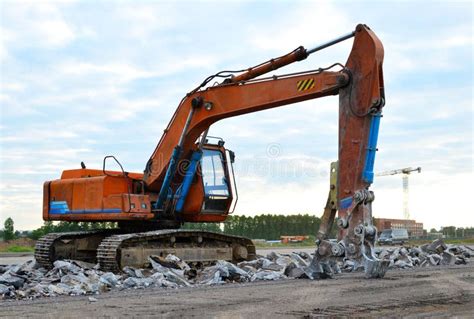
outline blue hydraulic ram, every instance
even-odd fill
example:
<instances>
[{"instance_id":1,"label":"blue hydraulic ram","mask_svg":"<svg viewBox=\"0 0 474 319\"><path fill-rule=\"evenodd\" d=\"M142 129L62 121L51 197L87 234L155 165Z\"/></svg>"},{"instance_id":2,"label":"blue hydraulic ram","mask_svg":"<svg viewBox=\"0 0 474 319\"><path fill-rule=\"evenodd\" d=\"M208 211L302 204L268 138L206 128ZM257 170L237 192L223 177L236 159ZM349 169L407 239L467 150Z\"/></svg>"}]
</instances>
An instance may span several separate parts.
<instances>
[{"instance_id":1,"label":"blue hydraulic ram","mask_svg":"<svg viewBox=\"0 0 474 319\"><path fill-rule=\"evenodd\" d=\"M171 183L175 175L177 165L181 154L185 136L188 129L194 113L195 109L199 107L200 101L195 102L194 99L189 113L185 124L180 137L178 144L174 149L166 172L165 177L158 196L158 199L155 204L155 209L162 209L165 201L168 197Z\"/></svg>"},{"instance_id":2,"label":"blue hydraulic ram","mask_svg":"<svg viewBox=\"0 0 474 319\"><path fill-rule=\"evenodd\" d=\"M181 212L184 206L187 195L189 191L199 163L202 157L202 151L197 151L192 154L190 162L183 181L180 196L177 202L175 211Z\"/></svg>"},{"instance_id":3,"label":"blue hydraulic ram","mask_svg":"<svg viewBox=\"0 0 474 319\"><path fill-rule=\"evenodd\" d=\"M377 149L377 144L380 122L380 118L382 117L381 112L379 112L373 115L372 115L369 134L365 164L363 172L363 180L369 184L373 183L374 175L374 168L375 156Z\"/></svg>"}]
</instances>

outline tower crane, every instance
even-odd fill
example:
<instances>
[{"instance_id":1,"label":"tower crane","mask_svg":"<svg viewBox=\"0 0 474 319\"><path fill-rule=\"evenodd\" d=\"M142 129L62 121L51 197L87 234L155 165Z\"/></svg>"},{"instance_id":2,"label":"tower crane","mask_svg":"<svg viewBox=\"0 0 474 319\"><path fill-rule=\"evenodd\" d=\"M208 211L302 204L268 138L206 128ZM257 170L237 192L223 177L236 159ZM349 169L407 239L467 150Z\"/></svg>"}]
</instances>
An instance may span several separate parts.
<instances>
[{"instance_id":1,"label":"tower crane","mask_svg":"<svg viewBox=\"0 0 474 319\"><path fill-rule=\"evenodd\" d=\"M409 175L414 172L422 173L421 172L421 167L414 168L410 167L406 167L408 168L405 168L393 170L377 173L376 176L386 176L393 175L402 174L403 196L403 214L405 219L410 219L409 206Z\"/></svg>"}]
</instances>

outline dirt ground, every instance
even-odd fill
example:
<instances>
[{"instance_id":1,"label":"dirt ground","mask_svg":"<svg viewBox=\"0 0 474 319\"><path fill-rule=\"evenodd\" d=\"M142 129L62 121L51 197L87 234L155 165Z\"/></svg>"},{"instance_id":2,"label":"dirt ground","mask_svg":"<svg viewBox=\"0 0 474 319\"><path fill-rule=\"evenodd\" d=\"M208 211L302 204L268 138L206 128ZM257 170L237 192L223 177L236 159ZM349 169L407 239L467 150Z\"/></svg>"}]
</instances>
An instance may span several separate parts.
<instances>
[{"instance_id":1,"label":"dirt ground","mask_svg":"<svg viewBox=\"0 0 474 319\"><path fill-rule=\"evenodd\" d=\"M366 280L361 273L339 275L335 279L318 281L302 280L290 280L241 284L229 284L220 286L173 289L154 288L150 289L117 291L95 296L98 301L90 302L88 296L45 298L29 301L0 301L0 317L79 318L100 317L105 318L126 317L139 318L159 317L172 318L176 317L217 318L304 318L327 317L412 317L416 318L433 317L472 317L474 313L474 264L464 266L438 267L390 271L383 280Z\"/></svg>"}]
</instances>

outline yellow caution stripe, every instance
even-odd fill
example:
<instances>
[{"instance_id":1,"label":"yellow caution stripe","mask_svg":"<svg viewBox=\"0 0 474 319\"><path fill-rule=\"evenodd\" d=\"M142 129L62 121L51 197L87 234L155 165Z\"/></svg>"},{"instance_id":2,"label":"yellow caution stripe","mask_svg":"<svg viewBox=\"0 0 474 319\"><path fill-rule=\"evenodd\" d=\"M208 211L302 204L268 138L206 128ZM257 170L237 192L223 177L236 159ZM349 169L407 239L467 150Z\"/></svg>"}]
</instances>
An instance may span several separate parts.
<instances>
[{"instance_id":1,"label":"yellow caution stripe","mask_svg":"<svg viewBox=\"0 0 474 319\"><path fill-rule=\"evenodd\" d=\"M311 89L315 87L315 83L314 78L310 78L310 79L301 80L297 82L297 90L300 91L305 91Z\"/></svg>"}]
</instances>

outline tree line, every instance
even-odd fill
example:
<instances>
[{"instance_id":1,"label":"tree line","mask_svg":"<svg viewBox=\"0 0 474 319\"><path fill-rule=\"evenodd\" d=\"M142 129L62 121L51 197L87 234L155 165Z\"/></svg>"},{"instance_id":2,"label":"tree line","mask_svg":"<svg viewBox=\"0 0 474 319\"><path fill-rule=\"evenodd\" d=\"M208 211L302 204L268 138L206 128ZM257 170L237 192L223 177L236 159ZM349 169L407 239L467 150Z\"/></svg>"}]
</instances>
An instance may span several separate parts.
<instances>
[{"instance_id":1,"label":"tree line","mask_svg":"<svg viewBox=\"0 0 474 319\"><path fill-rule=\"evenodd\" d=\"M83 231L87 230L100 229L111 229L117 227L116 223L110 222L73 222L61 221L55 224L51 221L45 221L43 226L31 231L22 231L22 232L14 230L14 221L10 217L5 220L4 224L4 228L0 232L0 236L6 241L15 239L21 237L25 237L36 240L45 235L50 233L61 232Z\"/></svg>"},{"instance_id":2,"label":"tree line","mask_svg":"<svg viewBox=\"0 0 474 319\"><path fill-rule=\"evenodd\" d=\"M321 222L320 218L309 214L287 215L262 214L262 215L253 216L229 215L225 222L221 223L184 223L183 228L188 229L205 230L247 237L253 239L275 240L280 239L280 236L303 235L315 235L319 228ZM20 237L27 237L36 240L49 233L60 232L80 231L96 229L109 229L116 228L117 224L113 222L69 222L63 221L56 223L49 221L44 222L44 225L32 231L26 231L20 232L14 230L14 222L12 218L7 218L4 223L4 227L0 232L0 237L7 241ZM446 236L446 238L469 238L474 237L474 227L460 228L452 226L447 227L442 227L439 232ZM330 234L330 238L336 238L337 228L334 226ZM437 233L437 229L431 229L429 233Z\"/></svg>"},{"instance_id":3,"label":"tree line","mask_svg":"<svg viewBox=\"0 0 474 319\"><path fill-rule=\"evenodd\" d=\"M242 236L254 239L258 239L273 240L280 239L280 236L290 235L315 235L319 228L321 221L318 217L306 214L290 215L287 216L283 215L264 214L255 216L248 216L230 215L225 222L220 224L214 223L185 223L182 228L191 229L196 229L220 232L231 235L235 235ZM333 229L333 236L335 236L335 229Z\"/></svg>"},{"instance_id":4,"label":"tree line","mask_svg":"<svg viewBox=\"0 0 474 319\"><path fill-rule=\"evenodd\" d=\"M263 239L267 240L278 239L284 235L315 235L319 227L321 221L318 217L306 214L292 215L288 216L280 215L265 214L254 216L246 216L230 215L224 223L184 223L183 228L188 229L205 230L247 237L254 239ZM5 227L0 236L6 240L10 240L21 236L37 240L48 233L59 232L79 231L96 229L113 228L117 227L116 223L106 222L69 222L63 221L56 223L49 221L44 222L44 225L30 232L14 232L13 220L9 217L5 222Z\"/></svg>"}]
</instances>

